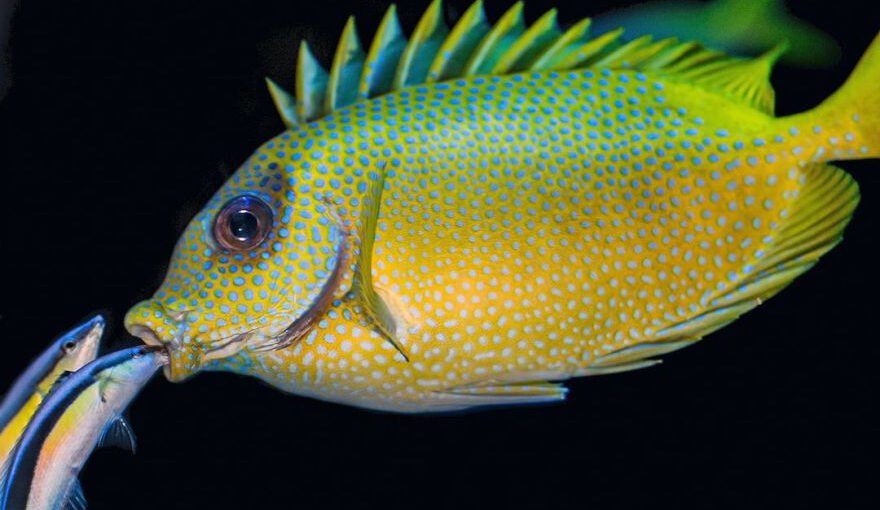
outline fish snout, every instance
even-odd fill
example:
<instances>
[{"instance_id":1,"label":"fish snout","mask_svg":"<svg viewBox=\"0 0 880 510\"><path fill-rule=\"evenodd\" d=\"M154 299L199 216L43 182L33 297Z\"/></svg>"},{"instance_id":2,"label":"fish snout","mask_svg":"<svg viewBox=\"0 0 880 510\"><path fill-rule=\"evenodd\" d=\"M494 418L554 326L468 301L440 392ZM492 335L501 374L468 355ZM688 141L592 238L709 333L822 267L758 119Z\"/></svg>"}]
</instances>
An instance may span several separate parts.
<instances>
[{"instance_id":1,"label":"fish snout","mask_svg":"<svg viewBox=\"0 0 880 510\"><path fill-rule=\"evenodd\" d=\"M200 369L202 358L199 354L197 346L188 340L185 335L187 325L185 313L166 310L160 303L154 300L145 300L132 307L125 316L124 325L129 333L139 338L149 346L161 347L165 350L168 360L163 369L165 377L172 382L177 382L187 379Z\"/></svg>"}]
</instances>

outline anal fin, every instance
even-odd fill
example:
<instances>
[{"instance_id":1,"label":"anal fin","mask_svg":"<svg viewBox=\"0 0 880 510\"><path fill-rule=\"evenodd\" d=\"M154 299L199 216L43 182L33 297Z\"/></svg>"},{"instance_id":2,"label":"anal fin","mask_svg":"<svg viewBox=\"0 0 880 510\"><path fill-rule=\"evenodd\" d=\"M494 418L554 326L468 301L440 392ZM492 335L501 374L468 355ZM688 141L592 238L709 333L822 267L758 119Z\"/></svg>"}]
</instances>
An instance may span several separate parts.
<instances>
[{"instance_id":1,"label":"anal fin","mask_svg":"<svg viewBox=\"0 0 880 510\"><path fill-rule=\"evenodd\" d=\"M675 351L693 344L699 340L699 338L688 338L674 341L642 343L622 348L605 355L597 357L590 365L592 367L612 367L641 362L650 358L658 356Z\"/></svg>"},{"instance_id":2,"label":"anal fin","mask_svg":"<svg viewBox=\"0 0 880 510\"><path fill-rule=\"evenodd\" d=\"M645 360L632 361L609 365L597 366L591 366L578 369L571 375L574 377L578 377L604 375L614 374L647 368L660 364L663 361L659 359L643 359Z\"/></svg>"},{"instance_id":3,"label":"anal fin","mask_svg":"<svg viewBox=\"0 0 880 510\"><path fill-rule=\"evenodd\" d=\"M136 440L131 426L124 417L120 416L108 423L98 440L98 445L102 447L112 445L130 451L134 454L136 447Z\"/></svg>"},{"instance_id":4,"label":"anal fin","mask_svg":"<svg viewBox=\"0 0 880 510\"><path fill-rule=\"evenodd\" d=\"M454 387L439 391L435 391L434 395L437 407L451 409L484 406L535 404L554 402L564 400L568 391L562 384L543 381L532 381L519 383L485 382Z\"/></svg>"}]
</instances>

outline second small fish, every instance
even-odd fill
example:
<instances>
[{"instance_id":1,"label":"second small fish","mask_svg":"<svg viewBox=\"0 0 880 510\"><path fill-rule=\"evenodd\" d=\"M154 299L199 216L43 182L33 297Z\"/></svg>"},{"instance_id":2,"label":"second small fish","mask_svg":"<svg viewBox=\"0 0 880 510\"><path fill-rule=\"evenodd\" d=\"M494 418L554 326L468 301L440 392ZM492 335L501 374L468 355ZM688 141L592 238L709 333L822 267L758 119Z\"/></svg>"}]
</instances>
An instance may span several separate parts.
<instances>
[{"instance_id":1,"label":"second small fish","mask_svg":"<svg viewBox=\"0 0 880 510\"><path fill-rule=\"evenodd\" d=\"M163 349L141 346L105 355L68 376L56 386L42 405L25 431L9 462L6 482L0 488L0 510L27 509L34 510L87 507L76 478L92 451L98 445L121 440L124 446L135 447L129 428L122 417L122 412L158 369L168 361Z\"/></svg>"},{"instance_id":2,"label":"second small fish","mask_svg":"<svg viewBox=\"0 0 880 510\"><path fill-rule=\"evenodd\" d=\"M58 338L32 362L26 371L19 376L0 404L0 467L4 464L22 433L41 403L60 376L66 372L73 372L94 360L97 354L105 323L103 316L96 315Z\"/></svg>"}]
</instances>

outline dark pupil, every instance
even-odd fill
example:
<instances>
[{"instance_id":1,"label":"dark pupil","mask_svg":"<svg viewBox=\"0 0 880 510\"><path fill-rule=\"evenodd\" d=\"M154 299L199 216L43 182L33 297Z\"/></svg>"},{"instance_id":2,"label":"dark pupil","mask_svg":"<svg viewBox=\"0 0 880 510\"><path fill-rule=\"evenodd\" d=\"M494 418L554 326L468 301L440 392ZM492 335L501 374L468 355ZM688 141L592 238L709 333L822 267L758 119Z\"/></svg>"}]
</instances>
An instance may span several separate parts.
<instances>
[{"instance_id":1,"label":"dark pupil","mask_svg":"<svg viewBox=\"0 0 880 510\"><path fill-rule=\"evenodd\" d=\"M229 225L230 231L235 238L244 241L249 240L257 236L258 232L258 219L252 212L245 210L241 210L230 215L229 220Z\"/></svg>"}]
</instances>

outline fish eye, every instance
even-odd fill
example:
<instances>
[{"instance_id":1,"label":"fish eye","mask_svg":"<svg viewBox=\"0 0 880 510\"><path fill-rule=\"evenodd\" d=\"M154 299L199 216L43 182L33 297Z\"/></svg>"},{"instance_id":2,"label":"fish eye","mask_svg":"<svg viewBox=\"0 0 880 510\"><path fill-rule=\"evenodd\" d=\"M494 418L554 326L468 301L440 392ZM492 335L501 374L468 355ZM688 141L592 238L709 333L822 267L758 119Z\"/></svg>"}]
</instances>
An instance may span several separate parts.
<instances>
[{"instance_id":1,"label":"fish eye","mask_svg":"<svg viewBox=\"0 0 880 510\"><path fill-rule=\"evenodd\" d=\"M69 353L73 351L76 347L76 343L73 341L68 341L64 343L63 342L62 349L64 353Z\"/></svg>"},{"instance_id":2,"label":"fish eye","mask_svg":"<svg viewBox=\"0 0 880 510\"><path fill-rule=\"evenodd\" d=\"M213 235L217 243L225 249L231 251L242 251L251 249L259 245L267 236L272 227L273 215L269 206L257 197L246 195L242 195L227 202L220 211L215 220L213 228Z\"/></svg>"}]
</instances>

